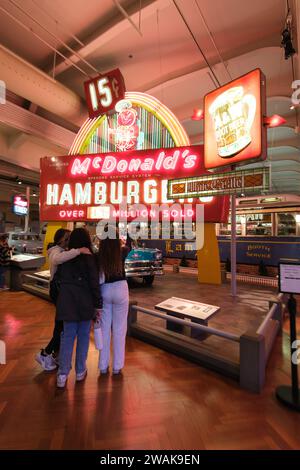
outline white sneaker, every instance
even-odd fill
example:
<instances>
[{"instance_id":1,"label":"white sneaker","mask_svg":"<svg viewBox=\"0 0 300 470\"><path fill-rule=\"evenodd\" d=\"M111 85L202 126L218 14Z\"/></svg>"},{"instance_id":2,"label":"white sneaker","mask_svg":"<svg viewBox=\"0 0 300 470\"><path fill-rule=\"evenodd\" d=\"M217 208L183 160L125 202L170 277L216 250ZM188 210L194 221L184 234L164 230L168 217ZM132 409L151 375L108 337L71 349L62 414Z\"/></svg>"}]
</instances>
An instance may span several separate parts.
<instances>
[{"instance_id":1,"label":"white sneaker","mask_svg":"<svg viewBox=\"0 0 300 470\"><path fill-rule=\"evenodd\" d=\"M87 370L84 371L84 372L77 374L76 375L76 381L82 381L86 378L87 374Z\"/></svg>"},{"instance_id":2,"label":"white sneaker","mask_svg":"<svg viewBox=\"0 0 300 470\"><path fill-rule=\"evenodd\" d=\"M41 351L40 353L39 353L35 356L35 360L40 364L45 371L51 371L56 369L57 367L57 366L52 355L53 354L47 355L43 355Z\"/></svg>"},{"instance_id":3,"label":"white sneaker","mask_svg":"<svg viewBox=\"0 0 300 470\"><path fill-rule=\"evenodd\" d=\"M60 388L64 388L66 384L68 376L63 374L59 374L58 376L57 374L57 387Z\"/></svg>"}]
</instances>

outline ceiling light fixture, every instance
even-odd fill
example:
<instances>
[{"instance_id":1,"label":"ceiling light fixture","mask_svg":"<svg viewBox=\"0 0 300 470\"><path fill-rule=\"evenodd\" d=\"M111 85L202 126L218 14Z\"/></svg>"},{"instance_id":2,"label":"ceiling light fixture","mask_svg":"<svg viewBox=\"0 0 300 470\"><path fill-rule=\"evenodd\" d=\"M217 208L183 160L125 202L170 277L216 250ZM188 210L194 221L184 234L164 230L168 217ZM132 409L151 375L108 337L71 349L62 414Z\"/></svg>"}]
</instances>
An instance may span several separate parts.
<instances>
[{"instance_id":1,"label":"ceiling light fixture","mask_svg":"<svg viewBox=\"0 0 300 470\"><path fill-rule=\"evenodd\" d=\"M269 126L267 127L272 128L280 126L286 123L287 121L282 116L275 114L269 117L264 117L264 125Z\"/></svg>"},{"instance_id":2,"label":"ceiling light fixture","mask_svg":"<svg viewBox=\"0 0 300 470\"><path fill-rule=\"evenodd\" d=\"M191 118L192 120L199 121L203 119L204 119L204 111L201 109L196 108L193 110L193 114Z\"/></svg>"}]
</instances>

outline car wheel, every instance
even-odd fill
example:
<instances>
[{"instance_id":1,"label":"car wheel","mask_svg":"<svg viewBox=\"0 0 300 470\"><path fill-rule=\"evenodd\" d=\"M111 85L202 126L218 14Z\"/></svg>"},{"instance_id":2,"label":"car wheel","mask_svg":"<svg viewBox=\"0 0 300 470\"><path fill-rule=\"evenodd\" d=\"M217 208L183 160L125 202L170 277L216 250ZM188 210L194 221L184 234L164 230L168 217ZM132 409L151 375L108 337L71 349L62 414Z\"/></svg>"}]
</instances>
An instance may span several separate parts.
<instances>
[{"instance_id":1,"label":"car wheel","mask_svg":"<svg viewBox=\"0 0 300 470\"><path fill-rule=\"evenodd\" d=\"M144 276L144 283L149 286L153 284L154 279L154 275L149 275L151 276Z\"/></svg>"}]
</instances>

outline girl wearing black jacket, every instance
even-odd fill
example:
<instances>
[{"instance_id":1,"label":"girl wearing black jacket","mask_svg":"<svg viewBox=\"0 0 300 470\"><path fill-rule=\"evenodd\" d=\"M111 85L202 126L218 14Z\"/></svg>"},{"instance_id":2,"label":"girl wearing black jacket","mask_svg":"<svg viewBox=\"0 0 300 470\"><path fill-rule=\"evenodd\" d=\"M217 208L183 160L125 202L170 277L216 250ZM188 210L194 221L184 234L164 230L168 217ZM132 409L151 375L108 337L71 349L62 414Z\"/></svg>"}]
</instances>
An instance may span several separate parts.
<instances>
[{"instance_id":1,"label":"girl wearing black jacket","mask_svg":"<svg viewBox=\"0 0 300 470\"><path fill-rule=\"evenodd\" d=\"M57 386L61 388L65 386L71 367L73 350L75 339L77 337L76 357L75 368L77 382L85 379L87 373L86 362L89 345L89 338L92 319L97 315L102 307L102 300L99 288L99 273L94 256L81 254L81 255L59 266L58 271L58 277L60 284L60 288L56 306L56 319L64 321L64 330L62 334L59 358L59 366L57 378ZM84 228L77 228L71 233L69 243L69 249L84 247L89 248L92 254L91 240L89 233Z\"/></svg>"}]
</instances>

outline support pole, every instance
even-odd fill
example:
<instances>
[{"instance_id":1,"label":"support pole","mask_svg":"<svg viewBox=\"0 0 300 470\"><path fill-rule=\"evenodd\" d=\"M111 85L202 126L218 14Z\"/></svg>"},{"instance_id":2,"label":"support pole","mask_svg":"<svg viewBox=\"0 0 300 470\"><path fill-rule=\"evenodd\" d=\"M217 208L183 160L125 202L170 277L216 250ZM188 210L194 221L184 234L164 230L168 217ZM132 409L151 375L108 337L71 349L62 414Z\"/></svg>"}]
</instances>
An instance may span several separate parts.
<instances>
[{"instance_id":1,"label":"support pole","mask_svg":"<svg viewBox=\"0 0 300 470\"><path fill-rule=\"evenodd\" d=\"M28 232L29 225L30 207L30 187L28 186L26 187L26 191L27 207L27 215L25 217L25 222L24 231L27 232Z\"/></svg>"},{"instance_id":2,"label":"support pole","mask_svg":"<svg viewBox=\"0 0 300 470\"><path fill-rule=\"evenodd\" d=\"M231 294L234 298L237 294L236 273L236 195L232 193L231 198Z\"/></svg>"},{"instance_id":3,"label":"support pole","mask_svg":"<svg viewBox=\"0 0 300 470\"><path fill-rule=\"evenodd\" d=\"M300 391L298 387L298 366L295 357L297 357L297 344L296 321L296 317L297 305L296 300L291 293L288 303L288 307L290 318L290 338L291 360L291 370L292 386L281 386L277 387L276 392L276 396L282 403L291 408L299 412L300 412Z\"/></svg>"}]
</instances>

